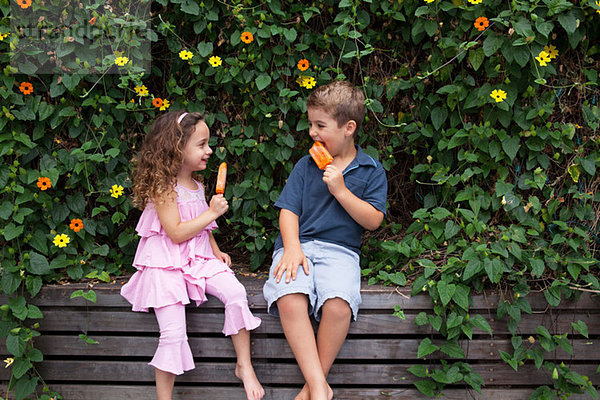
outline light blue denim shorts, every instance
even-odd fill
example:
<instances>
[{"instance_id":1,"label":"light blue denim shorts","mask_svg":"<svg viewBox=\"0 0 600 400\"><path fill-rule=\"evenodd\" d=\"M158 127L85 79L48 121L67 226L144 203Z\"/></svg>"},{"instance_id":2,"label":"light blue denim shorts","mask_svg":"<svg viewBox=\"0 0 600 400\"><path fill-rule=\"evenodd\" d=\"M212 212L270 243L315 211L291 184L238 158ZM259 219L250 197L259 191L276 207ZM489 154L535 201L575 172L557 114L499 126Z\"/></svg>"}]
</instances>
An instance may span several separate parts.
<instances>
[{"instance_id":1,"label":"light blue denim shorts","mask_svg":"<svg viewBox=\"0 0 600 400\"><path fill-rule=\"evenodd\" d=\"M274 269L283 255L283 247L273 252L273 261L270 268L269 277L263 288L263 295L268 304L268 311L270 315L279 316L276 301L284 295L295 293L302 293L307 295L309 299L309 314L313 314L317 321L320 320L320 309L326 300L338 297L346 301L350 306L355 321L361 301L360 289L361 285L361 274L359 257L357 253L337 244L314 240L300 244L310 266L308 276L300 265L298 269L296 279L286 283L284 274L278 284L273 276Z\"/></svg>"}]
</instances>

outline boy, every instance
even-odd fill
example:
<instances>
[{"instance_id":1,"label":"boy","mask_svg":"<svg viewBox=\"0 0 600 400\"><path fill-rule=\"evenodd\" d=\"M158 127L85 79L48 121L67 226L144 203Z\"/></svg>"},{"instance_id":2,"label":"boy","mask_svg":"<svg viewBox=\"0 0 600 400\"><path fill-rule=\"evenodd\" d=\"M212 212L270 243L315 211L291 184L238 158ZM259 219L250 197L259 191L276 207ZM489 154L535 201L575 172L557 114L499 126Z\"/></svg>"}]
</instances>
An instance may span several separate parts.
<instances>
[{"instance_id":1,"label":"boy","mask_svg":"<svg viewBox=\"0 0 600 400\"><path fill-rule=\"evenodd\" d=\"M365 114L364 97L361 91L347 82L338 81L318 88L306 99L310 135L313 140L322 142L333 157L333 162L321 171L309 156L304 157L295 165L275 206L280 208L280 235L276 242L269 278L264 287L263 292L271 314L280 316L283 331L307 383L295 400L332 400L333 392L325 379L346 337L352 316L356 320L360 298L361 273L359 264L360 242L364 229L373 230L379 227L385 215L387 188L387 180L382 165L366 154L354 143ZM310 320L310 313L320 322L316 340Z\"/></svg>"}]
</instances>

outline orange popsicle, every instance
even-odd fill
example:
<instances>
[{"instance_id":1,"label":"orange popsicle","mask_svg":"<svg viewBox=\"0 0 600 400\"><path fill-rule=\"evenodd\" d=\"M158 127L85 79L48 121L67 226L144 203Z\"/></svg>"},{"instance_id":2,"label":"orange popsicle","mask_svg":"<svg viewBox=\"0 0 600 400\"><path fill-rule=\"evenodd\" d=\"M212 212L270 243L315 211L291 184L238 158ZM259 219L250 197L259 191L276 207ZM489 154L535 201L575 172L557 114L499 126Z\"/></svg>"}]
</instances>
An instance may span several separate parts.
<instances>
[{"instance_id":1,"label":"orange popsicle","mask_svg":"<svg viewBox=\"0 0 600 400\"><path fill-rule=\"evenodd\" d=\"M225 189L226 178L227 170L227 164L224 162L222 162L219 167L218 172L216 188L216 190L215 190L217 194L223 194Z\"/></svg>"},{"instance_id":2,"label":"orange popsicle","mask_svg":"<svg viewBox=\"0 0 600 400\"><path fill-rule=\"evenodd\" d=\"M319 169L323 170L328 165L333 161L333 158L322 143L317 140L310 149L309 153L317 165Z\"/></svg>"}]
</instances>

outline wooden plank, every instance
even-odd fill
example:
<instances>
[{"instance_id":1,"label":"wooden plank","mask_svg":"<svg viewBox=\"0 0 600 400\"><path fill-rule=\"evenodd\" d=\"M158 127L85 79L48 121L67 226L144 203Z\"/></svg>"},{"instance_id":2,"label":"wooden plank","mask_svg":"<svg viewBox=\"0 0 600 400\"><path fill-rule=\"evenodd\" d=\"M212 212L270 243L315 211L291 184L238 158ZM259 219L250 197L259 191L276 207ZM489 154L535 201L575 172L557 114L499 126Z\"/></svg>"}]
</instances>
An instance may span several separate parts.
<instances>
[{"instance_id":1,"label":"wooden plank","mask_svg":"<svg viewBox=\"0 0 600 400\"><path fill-rule=\"evenodd\" d=\"M112 332L142 332L153 333L158 332L158 325L152 312L146 313L139 313L127 311L97 311L50 309L44 309L44 319L39 320L41 332L83 332L87 330L90 334ZM370 335L383 334L396 335L437 334L430 326L416 326L414 322L416 315L407 313L405 321L389 313L390 314L359 314L358 320L350 325L350 335ZM564 313L555 315L543 314L524 314L519 325L519 333L523 335L536 335L535 329L540 325L544 325L552 334L573 333L571 323L581 320L587 324L590 335L600 335L600 318L594 314ZM188 333L216 333L221 332L223 325L224 313L213 314L192 311L187 313ZM283 334L279 318L261 313L254 314L262 320L262 325L252 332L259 334ZM509 333L506 320L499 321L492 317L487 319L495 335L503 335ZM485 334L477 329L474 333Z\"/></svg>"},{"instance_id":2,"label":"wooden plank","mask_svg":"<svg viewBox=\"0 0 600 400\"><path fill-rule=\"evenodd\" d=\"M94 361L48 360L38 364L38 371L48 384L53 381L119 382L154 383L154 369L145 362ZM333 365L327 380L332 385L344 385L351 381L354 385L407 386L419 379L407 371L413 364L338 364ZM484 363L472 365L473 370L480 373L487 387L498 386L535 386L552 383L551 373L543 368L538 371L533 364L525 364L515 371L506 364L496 364ZM235 384L240 382L234 375L235 363L197 362L196 368L177 377L177 382L219 384ZM255 362L254 366L259 380L265 384L287 385L294 384L302 384L304 380L296 364ZM578 373L589 377L593 381L600 379L600 374L596 373L597 363L573 365L572 369ZM7 381L9 376L7 371L0 371L0 380Z\"/></svg>"},{"instance_id":3,"label":"wooden plank","mask_svg":"<svg viewBox=\"0 0 600 400\"><path fill-rule=\"evenodd\" d=\"M158 337L114 336L90 336L100 343L96 345L85 344L77 335L43 335L35 340L35 346L42 351L46 358L60 356L85 357L152 357L158 344ZM399 339L395 338L383 339L367 338L369 339L347 339L336 360L418 360L416 356L420 339ZM510 340L488 340L477 339L459 341L467 360L501 360L499 350L512 353L513 349ZM195 358L235 358L235 353L230 339L225 337L190 337L189 341ZM253 337L251 343L252 354L255 359L278 359L293 360L293 354L284 338L275 338ZM571 340L574 355L572 356L559 348L553 353L552 358L567 360L592 361L600 360L600 344L598 340L578 340ZM439 351L426 358L433 359L449 358ZM6 355L5 345L0 345L0 355ZM435 339L432 343L443 346L443 341Z\"/></svg>"},{"instance_id":4,"label":"wooden plank","mask_svg":"<svg viewBox=\"0 0 600 400\"><path fill-rule=\"evenodd\" d=\"M120 288L127 279L117 278L115 283L108 284L100 283L92 285L81 283L62 285L45 285L40 292L31 302L39 306L92 306L90 302L82 298L69 299L74 290L82 289L86 291L92 289L96 292L97 298L96 306L130 308L130 304L119 294ZM401 288L378 285L368 285L363 280L361 293L363 301L361 309L393 309L396 304L405 310L424 310L431 309L432 305L430 297L426 295L419 295L411 297L409 288ZM262 287L264 283L264 278L237 276L246 288L251 309L266 309L266 303L262 295ZM560 309L598 312L600 308L600 296L585 292L576 302L564 300L554 310ZM471 310L495 310L499 301L505 298L512 300L509 294L501 295L493 291L489 291L481 294L474 294ZM526 297L534 311L544 311L548 310L548 305L542 293L531 293ZM222 303L210 295L209 301L202 306L205 308L222 308ZM4 295L0 295L0 304L6 303L8 298Z\"/></svg>"},{"instance_id":5,"label":"wooden plank","mask_svg":"<svg viewBox=\"0 0 600 400\"><path fill-rule=\"evenodd\" d=\"M115 400L146 399L155 398L155 386L97 385L51 384L50 389L59 393L66 399L104 400L108 399ZM340 388L334 387L334 393L337 398L345 400L414 400L425 396L415 389L407 388L398 389L392 388L370 389ZM246 400L246 396L240 387L224 387L212 386L196 387L180 386L176 385L173 391L173 400L209 399L214 400ZM527 399L534 389L482 389L481 395L471 389L445 389L442 397L447 400L506 400ZM262 400L292 400L301 388L274 388L265 386L265 396ZM589 399L589 397L574 395L569 400L580 400ZM5 387L0 387L0 393L6 393Z\"/></svg>"}]
</instances>

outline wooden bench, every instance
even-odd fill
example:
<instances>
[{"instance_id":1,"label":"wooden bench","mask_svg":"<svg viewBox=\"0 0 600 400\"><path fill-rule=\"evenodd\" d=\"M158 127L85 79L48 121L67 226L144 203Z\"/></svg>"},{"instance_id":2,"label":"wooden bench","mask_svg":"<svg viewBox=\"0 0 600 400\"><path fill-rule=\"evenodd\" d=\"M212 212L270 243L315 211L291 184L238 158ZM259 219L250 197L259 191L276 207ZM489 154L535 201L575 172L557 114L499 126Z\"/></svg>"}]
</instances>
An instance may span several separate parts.
<instances>
[{"instance_id":1,"label":"wooden bench","mask_svg":"<svg viewBox=\"0 0 600 400\"><path fill-rule=\"evenodd\" d=\"M45 360L38 365L39 372L51 389L63 395L64 399L91 400L149 399L155 396L153 368L147 365L155 351L158 340L158 327L153 313L135 313L119 293L123 278L112 284L96 284L92 288L97 294L97 304L79 298L69 299L72 292L78 289L90 290L86 284L56 285L45 286L33 301L45 313L38 330L43 334L34 343L43 352ZM418 345L423 338L441 339L428 325L419 327L413 322L420 311L431 310L432 304L427 296L410 297L407 290L400 291L389 287L363 285L363 300L358 321L352 324L349 335L328 377L338 399L405 399L426 398L412 384L419 379L406 370L414 364L438 365L440 356L436 353L425 361L416 358ZM481 314L488 320L494 332L494 337L482 331L476 331L471 341L461 341L467 360L486 382L481 395L465 387L451 387L444 390L445 399L525 399L538 386L546 384L552 387L551 374L543 368L538 370L528 362L516 372L500 359L499 350L512 352L506 320L496 320L495 311L500 296L493 293L475 296L471 314ZM234 376L235 354L230 340L221 334L224 316L222 304L213 297L199 308L188 306L188 335L197 367L177 378L173 399L245 400L245 396L239 380ZM585 293L577 303L563 302L557 309L545 310L546 304L541 295L527 296L533 308L532 315L524 315L518 330L524 336L535 335L537 325L544 325L553 333L568 333L574 348L573 357L557 349L554 356L596 383L600 382L600 374L596 373L600 358L600 302L596 296ZM266 305L262 295L263 279L240 277L246 288L252 311L262 319L262 325L252 333L253 362L258 376L266 391L265 399L291 400L303 385L303 379L284 337L279 320L266 314ZM589 339L574 335L570 323L583 320L589 328ZM0 380L4 393L9 377L9 369L0 368ZM100 342L94 345L86 344L78 337L81 332ZM404 310L406 319L402 320L392 314L396 304ZM0 354L5 355L7 350L2 343ZM1 302L6 303L6 296L2 296Z\"/></svg>"}]
</instances>

